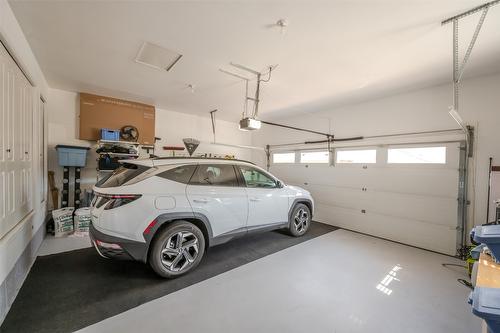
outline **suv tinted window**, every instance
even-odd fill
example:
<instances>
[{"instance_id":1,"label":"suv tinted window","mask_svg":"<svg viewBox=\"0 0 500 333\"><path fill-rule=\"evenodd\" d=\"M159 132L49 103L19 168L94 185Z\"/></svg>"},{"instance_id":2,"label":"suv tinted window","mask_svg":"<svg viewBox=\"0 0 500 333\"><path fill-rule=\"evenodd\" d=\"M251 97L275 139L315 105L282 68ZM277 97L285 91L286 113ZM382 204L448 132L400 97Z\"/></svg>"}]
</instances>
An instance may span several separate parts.
<instances>
[{"instance_id":1,"label":"suv tinted window","mask_svg":"<svg viewBox=\"0 0 500 333\"><path fill-rule=\"evenodd\" d=\"M115 187L121 186L149 169L149 167L132 164L129 163L125 163L117 169L108 177L102 179L96 183L96 187L102 188Z\"/></svg>"},{"instance_id":2,"label":"suv tinted window","mask_svg":"<svg viewBox=\"0 0 500 333\"><path fill-rule=\"evenodd\" d=\"M196 168L196 165L186 165L184 166L180 166L163 172L157 175L157 176L168 179L174 181L187 184L191 178Z\"/></svg>"},{"instance_id":3,"label":"suv tinted window","mask_svg":"<svg viewBox=\"0 0 500 333\"><path fill-rule=\"evenodd\" d=\"M244 178L247 187L254 188L276 188L277 184L275 180L269 175L259 170L252 167L246 166L239 166Z\"/></svg>"},{"instance_id":4,"label":"suv tinted window","mask_svg":"<svg viewBox=\"0 0 500 333\"><path fill-rule=\"evenodd\" d=\"M232 165L226 164L217 164L213 165L205 164L199 164L198 167L189 184L194 185L204 185L227 186L238 186L238 182L237 180L235 171Z\"/></svg>"}]
</instances>

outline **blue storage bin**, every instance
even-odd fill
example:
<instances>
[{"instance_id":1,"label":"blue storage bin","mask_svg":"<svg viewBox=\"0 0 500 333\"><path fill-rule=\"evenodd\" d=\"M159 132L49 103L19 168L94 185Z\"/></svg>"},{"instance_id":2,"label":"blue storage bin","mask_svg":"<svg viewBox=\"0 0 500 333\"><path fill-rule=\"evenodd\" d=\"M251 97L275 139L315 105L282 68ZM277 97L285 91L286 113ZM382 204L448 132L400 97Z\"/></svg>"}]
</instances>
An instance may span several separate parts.
<instances>
[{"instance_id":1,"label":"blue storage bin","mask_svg":"<svg viewBox=\"0 0 500 333\"><path fill-rule=\"evenodd\" d=\"M120 130L116 130L103 128L101 130L101 139L104 140L119 141L120 139Z\"/></svg>"},{"instance_id":2,"label":"blue storage bin","mask_svg":"<svg viewBox=\"0 0 500 333\"><path fill-rule=\"evenodd\" d=\"M58 145L55 147L58 153L58 163L60 166L77 167L84 167L86 163L86 158L87 152L90 148L89 147L75 146L62 145Z\"/></svg>"},{"instance_id":3,"label":"blue storage bin","mask_svg":"<svg viewBox=\"0 0 500 333\"><path fill-rule=\"evenodd\" d=\"M476 226L473 233L475 241L479 243L486 244L491 251L497 262L500 260L500 225L487 225L483 226Z\"/></svg>"},{"instance_id":4,"label":"blue storage bin","mask_svg":"<svg viewBox=\"0 0 500 333\"><path fill-rule=\"evenodd\" d=\"M472 310L473 314L485 320L487 324L489 333L500 333L500 289L496 288L476 287L470 294L468 302L472 306Z\"/></svg>"}]
</instances>

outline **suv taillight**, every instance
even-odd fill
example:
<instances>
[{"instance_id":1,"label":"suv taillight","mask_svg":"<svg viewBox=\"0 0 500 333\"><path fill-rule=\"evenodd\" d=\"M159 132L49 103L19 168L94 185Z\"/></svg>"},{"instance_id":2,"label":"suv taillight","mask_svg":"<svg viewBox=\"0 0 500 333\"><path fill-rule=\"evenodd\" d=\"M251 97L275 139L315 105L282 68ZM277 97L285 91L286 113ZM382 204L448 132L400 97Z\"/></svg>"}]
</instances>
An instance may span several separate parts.
<instances>
[{"instance_id":1,"label":"suv taillight","mask_svg":"<svg viewBox=\"0 0 500 333\"><path fill-rule=\"evenodd\" d=\"M99 194L100 197L102 197L101 201L105 201L104 202L105 205L104 210L108 210L116 208L124 205L134 201L140 198L143 195L135 194L127 194L111 195Z\"/></svg>"}]
</instances>

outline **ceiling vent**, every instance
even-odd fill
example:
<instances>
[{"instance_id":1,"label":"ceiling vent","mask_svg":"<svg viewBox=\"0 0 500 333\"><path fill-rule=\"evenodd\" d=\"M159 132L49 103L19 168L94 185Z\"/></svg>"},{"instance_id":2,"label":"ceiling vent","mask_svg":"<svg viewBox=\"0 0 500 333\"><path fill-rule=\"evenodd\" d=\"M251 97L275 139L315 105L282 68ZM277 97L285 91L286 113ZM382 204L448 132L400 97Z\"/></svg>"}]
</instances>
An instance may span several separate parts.
<instances>
[{"instance_id":1,"label":"ceiling vent","mask_svg":"<svg viewBox=\"0 0 500 333\"><path fill-rule=\"evenodd\" d=\"M139 51L135 61L142 64L159 69L169 71L180 59L182 55L154 44L148 42L144 42Z\"/></svg>"}]
</instances>

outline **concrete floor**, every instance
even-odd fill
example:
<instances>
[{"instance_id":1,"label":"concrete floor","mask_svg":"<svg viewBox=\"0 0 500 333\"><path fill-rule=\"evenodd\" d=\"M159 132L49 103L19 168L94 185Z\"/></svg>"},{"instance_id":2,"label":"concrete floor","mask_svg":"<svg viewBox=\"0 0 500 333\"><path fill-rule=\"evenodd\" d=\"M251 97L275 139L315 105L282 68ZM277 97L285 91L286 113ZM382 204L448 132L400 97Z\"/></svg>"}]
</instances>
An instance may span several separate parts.
<instances>
[{"instance_id":1,"label":"concrete floor","mask_svg":"<svg viewBox=\"0 0 500 333\"><path fill-rule=\"evenodd\" d=\"M91 247L91 242L89 237L87 233L87 235L71 235L63 237L57 238L51 235L47 235L39 249L38 254L40 256L50 255L53 254L71 251L79 249Z\"/></svg>"},{"instance_id":2,"label":"concrete floor","mask_svg":"<svg viewBox=\"0 0 500 333\"><path fill-rule=\"evenodd\" d=\"M466 300L470 290L456 282L456 278L465 278L465 271L459 268L444 268L440 263L461 263L456 259L374 238L342 230L338 230L276 253L145 304L88 327L78 332L216 332L325 332L333 333L382 332L468 333L481 331L481 321L472 314Z\"/></svg>"}]
</instances>

